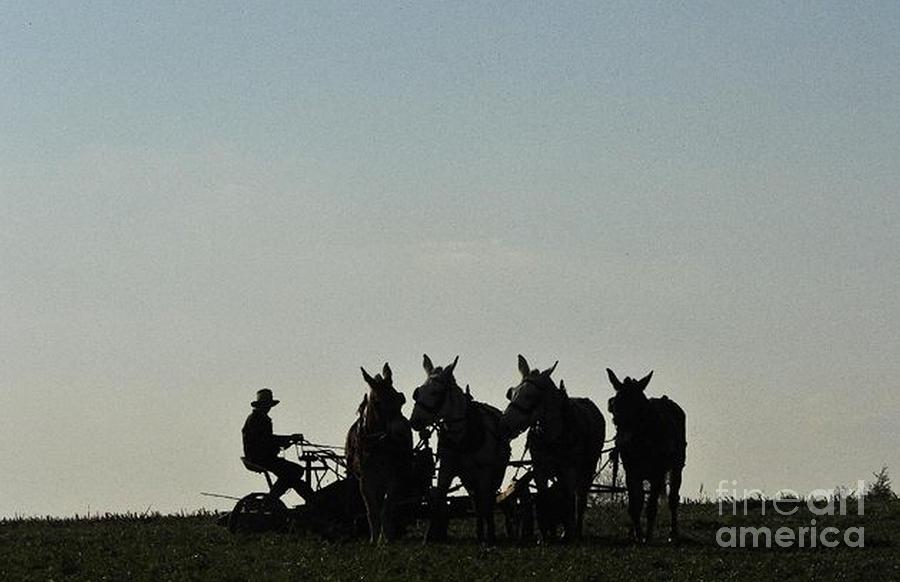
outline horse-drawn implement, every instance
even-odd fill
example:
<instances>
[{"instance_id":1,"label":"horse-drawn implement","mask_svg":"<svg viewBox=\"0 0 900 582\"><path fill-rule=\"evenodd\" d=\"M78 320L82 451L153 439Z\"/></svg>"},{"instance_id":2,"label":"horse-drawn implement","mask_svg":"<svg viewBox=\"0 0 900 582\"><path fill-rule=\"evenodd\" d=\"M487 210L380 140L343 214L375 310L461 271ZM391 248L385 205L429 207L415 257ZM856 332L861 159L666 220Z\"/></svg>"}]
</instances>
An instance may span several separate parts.
<instances>
[{"instance_id":1,"label":"horse-drawn implement","mask_svg":"<svg viewBox=\"0 0 900 582\"><path fill-rule=\"evenodd\" d=\"M642 394L650 375L643 380L621 382L609 371L617 395L608 404L617 425L627 436L618 443L626 466L632 462L627 488L619 485L619 456L613 439L605 439L606 423L601 411L589 398L569 396L561 379L558 386L551 377L556 364L545 370L534 369L519 355L520 383L507 391L508 405L504 411L474 399L467 385L464 391L453 377L458 358L446 367L434 366L427 355L422 359L427 381L413 391L414 408L408 420L401 411L406 398L393 387L393 376L388 364L374 377L361 370L368 387L343 448L303 442L294 445L305 482L298 490L307 503L289 510L281 501L265 468L242 459L247 469L264 474L271 491L250 493L239 500L225 522L232 531L311 530L327 536L350 537L368 532L371 540L397 538L414 521L427 519L426 540L445 539L450 519L475 516L478 541L493 544L495 513L503 514L508 537L522 541L532 537L536 520L542 540L579 538L588 499L629 492L629 507L637 539L642 539L639 517L644 496L643 479L650 480L647 538L653 528L658 497L666 474L671 474L670 500L673 539L676 535L678 492L685 447L683 411L667 398L647 400ZM523 458L511 462L511 439L528 430ZM432 432L438 435L437 453L428 443ZM419 431L420 442L413 447L412 430ZM511 468L511 482L497 493ZM609 475L610 483L599 483L599 475Z\"/></svg>"},{"instance_id":2,"label":"horse-drawn implement","mask_svg":"<svg viewBox=\"0 0 900 582\"><path fill-rule=\"evenodd\" d=\"M366 509L359 491L358 480L348 471L343 447L313 443L303 441L295 445L294 452L308 482L316 493L306 504L288 508L281 500L271 497L268 491L255 491L236 499L234 508L219 520L233 532L291 532L310 531L332 539L368 536ZM504 520L507 537L527 541L533 534L535 489L531 459L522 458L510 461L508 466L513 472L511 481L496 497L497 512ZM414 479L418 484L398 504L401 526L429 518L431 509L429 491L436 479L436 456L430 444L430 433L422 433L414 452ZM448 491L447 515L451 520L475 517L472 500L458 484ZM611 453L597 474L598 478L607 467L612 468L612 484L595 482L590 490L593 495L616 495L626 490L618 484L618 458ZM246 469L262 474L268 487L272 487L272 477L262 468L242 459Z\"/></svg>"}]
</instances>

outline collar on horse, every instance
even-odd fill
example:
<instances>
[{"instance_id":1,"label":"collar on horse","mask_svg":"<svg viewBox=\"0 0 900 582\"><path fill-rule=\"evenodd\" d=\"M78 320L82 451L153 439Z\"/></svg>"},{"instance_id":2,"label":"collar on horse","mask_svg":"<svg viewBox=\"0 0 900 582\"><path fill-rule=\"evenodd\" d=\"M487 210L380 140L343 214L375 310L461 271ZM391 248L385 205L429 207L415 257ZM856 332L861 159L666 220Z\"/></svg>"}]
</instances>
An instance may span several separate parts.
<instances>
[{"instance_id":1,"label":"collar on horse","mask_svg":"<svg viewBox=\"0 0 900 582\"><path fill-rule=\"evenodd\" d=\"M439 443L440 447L460 453L470 453L480 449L486 439L486 430L480 416L478 404L468 398L463 416L444 419L438 426L439 435L443 437ZM461 434L460 438L455 438L453 425L462 423Z\"/></svg>"}]
</instances>

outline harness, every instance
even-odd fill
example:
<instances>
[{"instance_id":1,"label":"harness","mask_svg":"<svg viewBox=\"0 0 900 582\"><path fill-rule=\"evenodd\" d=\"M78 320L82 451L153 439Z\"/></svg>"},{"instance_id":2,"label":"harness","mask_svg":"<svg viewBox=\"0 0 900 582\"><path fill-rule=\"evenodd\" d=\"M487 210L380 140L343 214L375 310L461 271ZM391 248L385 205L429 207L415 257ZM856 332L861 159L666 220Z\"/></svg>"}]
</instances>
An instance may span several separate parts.
<instances>
[{"instance_id":1,"label":"harness","mask_svg":"<svg viewBox=\"0 0 900 582\"><path fill-rule=\"evenodd\" d=\"M419 401L418 396L418 389L415 390L413 394L413 400L415 401L416 405L420 407L432 416L437 417L438 413L445 404L449 390L449 386L446 389L442 391L438 399L434 405L427 405L423 402Z\"/></svg>"},{"instance_id":2,"label":"harness","mask_svg":"<svg viewBox=\"0 0 900 582\"><path fill-rule=\"evenodd\" d=\"M389 429L390 423L382 418L381 421L385 426L383 429L371 432L368 431L368 416L363 410L356 425L357 436L360 440L370 444L376 444L386 440L388 445L392 444L397 439L392 439ZM400 444L398 440L396 444Z\"/></svg>"},{"instance_id":3,"label":"harness","mask_svg":"<svg viewBox=\"0 0 900 582\"><path fill-rule=\"evenodd\" d=\"M540 445L552 448L559 448L574 444L577 440L573 420L572 403L565 399L561 407L561 423L562 427L560 439L554 440L547 440L545 427L547 407L544 398L535 402L530 406L525 406L514 399L510 400L509 405L526 416L530 416L538 406L543 406L543 414L534 424L529 432L534 432L534 438L539 439ZM540 390L544 389L530 377L523 379L523 384L530 384Z\"/></svg>"},{"instance_id":4,"label":"harness","mask_svg":"<svg viewBox=\"0 0 900 582\"><path fill-rule=\"evenodd\" d=\"M553 440L548 438L546 428L546 406L545 409L545 415L536 422L533 430L535 430L535 437L539 439L540 445L550 448L557 449L569 449L578 442L577 435L575 428L573 409L572 403L567 400L562 403L560 412L561 424L561 429L559 437Z\"/></svg>"},{"instance_id":5,"label":"harness","mask_svg":"<svg viewBox=\"0 0 900 582\"><path fill-rule=\"evenodd\" d=\"M470 400L466 404L464 416L444 420L443 424L446 425L451 422L464 422L462 437L458 442L445 438L443 443L438 442L444 448L460 453L471 453L481 448L485 441L487 431L479 416L480 415L477 404ZM438 425L439 434L450 436L446 426L442 427Z\"/></svg>"},{"instance_id":6,"label":"harness","mask_svg":"<svg viewBox=\"0 0 900 582\"><path fill-rule=\"evenodd\" d=\"M451 390L459 386L446 386L434 403L429 405L419 400L415 392L413 398L417 405L437 420L433 425L439 436L439 448L449 450L455 453L471 453L481 448L486 439L487 430L479 417L479 411L478 404L473 401L470 396L466 396L466 401L463 414L455 416L440 416L440 411L444 408ZM454 432L461 433L460 440L450 439ZM461 430L454 428L462 423Z\"/></svg>"}]
</instances>

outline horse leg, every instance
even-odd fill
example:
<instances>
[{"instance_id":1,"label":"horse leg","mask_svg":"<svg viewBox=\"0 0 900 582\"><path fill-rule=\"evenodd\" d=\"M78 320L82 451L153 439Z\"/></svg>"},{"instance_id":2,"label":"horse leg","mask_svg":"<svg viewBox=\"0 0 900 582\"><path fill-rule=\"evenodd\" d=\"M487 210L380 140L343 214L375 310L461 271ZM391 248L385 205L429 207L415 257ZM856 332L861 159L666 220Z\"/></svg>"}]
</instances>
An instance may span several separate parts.
<instances>
[{"instance_id":1,"label":"horse leg","mask_svg":"<svg viewBox=\"0 0 900 582\"><path fill-rule=\"evenodd\" d=\"M632 534L635 541L640 542L644 539L640 520L643 506L643 499L644 495L643 486L643 480L638 477L629 475L626 471L626 487L628 491L628 512L632 522Z\"/></svg>"},{"instance_id":2,"label":"horse leg","mask_svg":"<svg viewBox=\"0 0 900 582\"><path fill-rule=\"evenodd\" d=\"M597 465L596 461L590 465L591 469L580 477L576 492L577 497L576 504L576 535L580 538L583 533L583 524L587 506L588 498L594 474L593 469Z\"/></svg>"},{"instance_id":3,"label":"horse leg","mask_svg":"<svg viewBox=\"0 0 900 582\"><path fill-rule=\"evenodd\" d=\"M478 516L478 538L479 542L489 545L495 545L495 526L493 516L493 512L496 492L493 486L493 479L482 479L478 485L477 493L475 501L476 505L476 512Z\"/></svg>"},{"instance_id":4,"label":"horse leg","mask_svg":"<svg viewBox=\"0 0 900 582\"><path fill-rule=\"evenodd\" d=\"M562 492L564 500L562 517L564 529L561 539L564 542L569 542L577 537L576 527L577 515L577 508L579 503L578 492L579 487L573 469L569 469L561 472L558 486Z\"/></svg>"},{"instance_id":5,"label":"horse leg","mask_svg":"<svg viewBox=\"0 0 900 582\"><path fill-rule=\"evenodd\" d=\"M548 478L543 474L535 471L534 480L536 491L535 507L539 529L541 533L541 541L545 544L550 542L552 537L553 529L551 505L549 498Z\"/></svg>"},{"instance_id":6,"label":"horse leg","mask_svg":"<svg viewBox=\"0 0 900 582\"><path fill-rule=\"evenodd\" d=\"M429 523L425 535L425 542L444 541L448 538L448 523L447 494L454 475L449 467L450 463L442 461L438 474L438 483L429 493Z\"/></svg>"},{"instance_id":7,"label":"horse leg","mask_svg":"<svg viewBox=\"0 0 900 582\"><path fill-rule=\"evenodd\" d=\"M467 479L462 479L463 485L471 501L475 516L475 528L476 540L482 545L484 541L485 531L485 521L483 517L482 504L482 484L478 481L477 476L474 484Z\"/></svg>"},{"instance_id":8,"label":"horse leg","mask_svg":"<svg viewBox=\"0 0 900 582\"><path fill-rule=\"evenodd\" d=\"M650 488L649 497L647 503L647 518L646 541L650 542L652 538L654 528L657 516L659 497L664 485L665 474L654 476L650 481Z\"/></svg>"},{"instance_id":9,"label":"horse leg","mask_svg":"<svg viewBox=\"0 0 900 582\"><path fill-rule=\"evenodd\" d=\"M669 541L677 541L678 537L678 522L677 515L680 502L680 488L682 481L682 467L677 467L671 470L669 487L668 502L671 519L670 534Z\"/></svg>"},{"instance_id":10,"label":"horse leg","mask_svg":"<svg viewBox=\"0 0 900 582\"><path fill-rule=\"evenodd\" d=\"M476 540L481 545L485 545L485 535L486 523L483 508L483 501L480 496L480 492L477 492L474 501L476 517Z\"/></svg>"},{"instance_id":11,"label":"horse leg","mask_svg":"<svg viewBox=\"0 0 900 582\"><path fill-rule=\"evenodd\" d=\"M384 539L391 542L397 538L397 528L396 517L398 490L396 478L392 478L386 489L382 511L382 526Z\"/></svg>"},{"instance_id":12,"label":"horse leg","mask_svg":"<svg viewBox=\"0 0 900 582\"><path fill-rule=\"evenodd\" d=\"M382 526L381 519L381 501L377 495L376 487L371 483L371 479L360 478L360 489L366 509L368 524L369 524L370 542L375 543L378 539L380 535Z\"/></svg>"}]
</instances>

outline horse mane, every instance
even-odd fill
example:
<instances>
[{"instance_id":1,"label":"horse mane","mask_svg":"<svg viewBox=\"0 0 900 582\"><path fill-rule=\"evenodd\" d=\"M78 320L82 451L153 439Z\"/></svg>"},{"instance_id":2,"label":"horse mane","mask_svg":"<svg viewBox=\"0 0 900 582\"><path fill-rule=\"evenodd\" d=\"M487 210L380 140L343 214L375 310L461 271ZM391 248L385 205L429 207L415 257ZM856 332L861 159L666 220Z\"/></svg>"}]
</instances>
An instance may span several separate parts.
<instances>
[{"instance_id":1,"label":"horse mane","mask_svg":"<svg viewBox=\"0 0 900 582\"><path fill-rule=\"evenodd\" d=\"M361 401L359 405L357 410L357 414L358 416L362 416L365 412L368 402L368 396L366 393Z\"/></svg>"}]
</instances>

